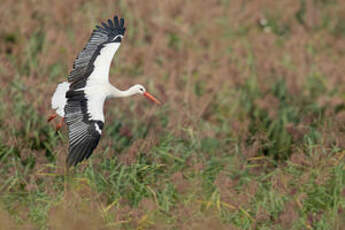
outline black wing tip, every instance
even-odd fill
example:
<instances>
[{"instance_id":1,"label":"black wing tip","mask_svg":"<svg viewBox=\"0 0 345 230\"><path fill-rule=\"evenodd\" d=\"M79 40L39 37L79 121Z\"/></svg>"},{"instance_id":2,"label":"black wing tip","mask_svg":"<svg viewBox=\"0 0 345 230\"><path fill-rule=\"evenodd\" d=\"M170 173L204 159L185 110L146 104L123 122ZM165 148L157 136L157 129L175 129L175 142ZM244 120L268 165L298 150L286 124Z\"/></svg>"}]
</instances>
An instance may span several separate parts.
<instances>
[{"instance_id":1,"label":"black wing tip","mask_svg":"<svg viewBox=\"0 0 345 230\"><path fill-rule=\"evenodd\" d=\"M88 134L88 139L84 142L77 145L70 146L69 151L69 153L66 160L66 164L68 168L73 167L71 166L76 166L81 162L88 159L92 154L94 150L97 146L99 142L101 135L101 131L98 130L103 130L104 124L105 123L99 120L91 120L87 122L89 122ZM75 95L73 96L77 96L79 95Z\"/></svg>"},{"instance_id":2,"label":"black wing tip","mask_svg":"<svg viewBox=\"0 0 345 230\"><path fill-rule=\"evenodd\" d=\"M115 15L113 20L109 19L108 19L106 23L104 22L99 23L102 25L96 25L96 30L104 32L111 36L124 35L126 29L124 26L124 18L120 18L120 21L117 15Z\"/></svg>"},{"instance_id":3,"label":"black wing tip","mask_svg":"<svg viewBox=\"0 0 345 230\"><path fill-rule=\"evenodd\" d=\"M68 168L72 168L70 167L75 166L80 162L73 160L75 159L70 158L69 156L66 160L66 164Z\"/></svg>"},{"instance_id":4,"label":"black wing tip","mask_svg":"<svg viewBox=\"0 0 345 230\"><path fill-rule=\"evenodd\" d=\"M96 146L92 146L92 148L89 144L85 144L85 142L82 146L78 146L69 151L69 153L66 160L66 164L68 168L77 166L78 164L87 159L91 155L93 151Z\"/></svg>"},{"instance_id":5,"label":"black wing tip","mask_svg":"<svg viewBox=\"0 0 345 230\"><path fill-rule=\"evenodd\" d=\"M68 168L75 167L80 163L85 160L87 159L86 156L87 155L92 155L89 153L84 153L82 154L69 154L66 160L66 164ZM92 154L92 151L91 152Z\"/></svg>"},{"instance_id":6,"label":"black wing tip","mask_svg":"<svg viewBox=\"0 0 345 230\"><path fill-rule=\"evenodd\" d=\"M66 160L66 164L67 168L71 168L73 166L75 167L79 162L76 157L71 155L72 154L69 154Z\"/></svg>"}]
</instances>

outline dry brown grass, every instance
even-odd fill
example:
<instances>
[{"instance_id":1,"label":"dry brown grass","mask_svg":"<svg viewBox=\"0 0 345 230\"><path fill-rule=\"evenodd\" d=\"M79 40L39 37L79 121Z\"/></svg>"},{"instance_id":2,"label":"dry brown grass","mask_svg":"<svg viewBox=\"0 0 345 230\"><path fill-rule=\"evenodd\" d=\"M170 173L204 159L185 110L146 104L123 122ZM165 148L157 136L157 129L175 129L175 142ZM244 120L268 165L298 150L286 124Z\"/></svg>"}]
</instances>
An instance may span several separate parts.
<instances>
[{"instance_id":1,"label":"dry brown grass","mask_svg":"<svg viewBox=\"0 0 345 230\"><path fill-rule=\"evenodd\" d=\"M28 169L17 162L0 163L0 167L7 169L6 177L1 182L19 173L24 176L12 187L2 189L0 195L24 190L27 195L42 189L52 197L60 195L61 181L57 184L57 177L63 177L67 139L48 136L51 131L43 121L50 112L50 97L58 82L64 81L78 52L83 48L94 25L116 14L123 16L126 21L127 31L120 50L117 54L111 72L111 82L122 90L138 82L164 102L164 107L155 107L139 98L106 102L106 123L115 125L118 120L126 120L119 131L119 138L127 138L133 141L118 157L118 164L130 167L141 159L158 164L163 175L155 176L155 184L144 184L154 191L134 206L125 198L110 206L107 194L98 193L91 183L76 183L76 188L59 203L49 209L46 227L53 229L115 229L125 225L130 229L238 229L239 225L245 226L245 217L252 222L246 226L256 229L269 221L286 229L292 228L291 221L304 218L306 222L300 221L306 229L320 220L320 214L308 217L312 211L300 205L308 202L306 191L298 191L298 184L306 185L315 180L315 184L327 188L335 169L343 162L344 138L345 45L341 28L336 29L345 11L345 3L307 0L302 24L296 17L303 1L220 1L216 0L172 1L87 1L83 0L54 2L39 0L18 1L2 0L0 11L0 78L2 104L0 108L0 145L14 147L21 162L35 161L33 168ZM280 107L301 110L297 121L287 123L283 128L291 138L292 145L286 162L272 163L272 157L267 156L267 148L275 144L262 126L261 113L272 122L282 117ZM185 161L183 157L189 151L172 147L166 153L183 160L183 166L170 159L154 155L152 150L160 144L161 137L168 134L180 140L171 142L177 146L182 140L198 147L205 138L219 140L218 147L200 148ZM268 183L272 191L290 198L277 213L265 207L252 205L262 191L261 183ZM105 135L92 158L96 169L105 158L110 159L117 153L113 135ZM154 196L168 183L172 184L178 195L167 214ZM6 211L0 211L0 222L9 229L25 229L26 225L14 220ZM279 79L286 83L287 102L279 98L271 88ZM27 221L25 205L14 201L12 211ZM54 167L46 155L48 146L35 144L53 140ZM307 149L306 138L313 132L319 135L314 147ZM149 127L146 137L136 136L133 131L145 126ZM219 170L213 175L209 167L216 157L219 161ZM219 198L215 198L202 191L207 186L214 187L212 194L219 194ZM247 173L253 177L245 183L240 178ZM87 173L89 164L81 165L80 173ZM323 116L309 108L310 104L322 111ZM266 174L268 178L257 183L253 180ZM260 26L264 20L272 22L271 26ZM300 170L297 177L288 167ZM170 174L169 167L181 170ZM206 179L210 170L212 182ZM230 163L224 159L234 157ZM162 120L167 117L166 125ZM37 134L30 130L39 130ZM45 36L41 43L40 36Z\"/></svg>"}]
</instances>

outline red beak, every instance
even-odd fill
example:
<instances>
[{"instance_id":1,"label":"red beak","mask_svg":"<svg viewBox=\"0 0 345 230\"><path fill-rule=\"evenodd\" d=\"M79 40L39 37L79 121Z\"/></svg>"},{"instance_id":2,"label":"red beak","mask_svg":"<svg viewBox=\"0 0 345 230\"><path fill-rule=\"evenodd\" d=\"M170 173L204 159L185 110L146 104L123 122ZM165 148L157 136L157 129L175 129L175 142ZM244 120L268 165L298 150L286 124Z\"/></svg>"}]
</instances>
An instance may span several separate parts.
<instances>
[{"instance_id":1,"label":"red beak","mask_svg":"<svg viewBox=\"0 0 345 230\"><path fill-rule=\"evenodd\" d=\"M160 105L161 103L159 100L147 92L146 91L143 95L147 98L154 102L155 103Z\"/></svg>"}]
</instances>

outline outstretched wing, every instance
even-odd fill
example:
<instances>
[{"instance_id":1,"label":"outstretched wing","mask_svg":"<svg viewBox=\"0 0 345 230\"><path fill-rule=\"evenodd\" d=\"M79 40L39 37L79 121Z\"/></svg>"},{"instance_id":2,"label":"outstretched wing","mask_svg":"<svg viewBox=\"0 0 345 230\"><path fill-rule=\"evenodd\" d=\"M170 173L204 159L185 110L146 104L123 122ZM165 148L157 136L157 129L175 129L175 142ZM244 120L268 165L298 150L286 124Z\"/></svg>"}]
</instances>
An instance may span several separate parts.
<instances>
[{"instance_id":1,"label":"outstretched wing","mask_svg":"<svg viewBox=\"0 0 345 230\"><path fill-rule=\"evenodd\" d=\"M81 88L85 86L87 78L97 69L102 69L103 70L108 68L105 66L100 66L97 68L97 64L100 65L104 65L103 56L102 58L102 49L109 45L113 46L111 59L116 51L119 47L123 36L125 32L124 21L122 17L119 22L117 15L115 16L113 21L109 19L107 24L102 22L102 26L96 26L96 29L94 29L88 42L85 48L80 52L75 61L73 65L73 68L68 77L68 81L72 83L71 85L71 89ZM105 75L99 74L95 74L99 77L103 77ZM109 55L108 51L103 54ZM108 71L109 73L109 66Z\"/></svg>"},{"instance_id":2,"label":"outstretched wing","mask_svg":"<svg viewBox=\"0 0 345 230\"><path fill-rule=\"evenodd\" d=\"M68 126L69 136L69 153L67 159L67 164L69 167L77 164L85 159L88 159L97 145L101 136L104 123L102 119L98 120L97 116L95 117L91 115L89 109L88 110L89 105L96 105L97 109L101 114L99 116L103 117L103 107L105 98L101 97L94 97L88 100L83 90L77 91L69 91L66 93L67 103L65 107L65 121Z\"/></svg>"},{"instance_id":3,"label":"outstretched wing","mask_svg":"<svg viewBox=\"0 0 345 230\"><path fill-rule=\"evenodd\" d=\"M68 127L69 135L69 153L67 159L68 166L74 165L88 158L96 147L101 136L104 123L103 107L105 99L104 93L97 93L93 87L83 88L89 83L91 87L94 81L98 83L107 80L112 59L122 40L125 31L124 22L124 18L119 20L116 15L113 21L109 19L107 24L103 23L94 30L86 46L79 54L74 63L73 68L68 77L70 84L69 90L66 94L67 103L64 109L65 115L65 121Z\"/></svg>"}]
</instances>

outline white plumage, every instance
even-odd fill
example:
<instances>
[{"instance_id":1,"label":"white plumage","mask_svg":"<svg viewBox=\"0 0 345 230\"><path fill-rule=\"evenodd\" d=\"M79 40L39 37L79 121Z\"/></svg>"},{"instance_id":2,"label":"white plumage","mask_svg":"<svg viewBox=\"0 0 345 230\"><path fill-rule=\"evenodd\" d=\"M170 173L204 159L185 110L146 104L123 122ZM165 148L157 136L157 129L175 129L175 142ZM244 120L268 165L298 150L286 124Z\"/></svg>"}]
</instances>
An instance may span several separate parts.
<instances>
[{"instance_id":1,"label":"white plumage","mask_svg":"<svg viewBox=\"0 0 345 230\"><path fill-rule=\"evenodd\" d=\"M93 124L95 125L95 128L97 132L98 132L101 136L102 132L98 124L97 123Z\"/></svg>"},{"instance_id":2,"label":"white plumage","mask_svg":"<svg viewBox=\"0 0 345 230\"><path fill-rule=\"evenodd\" d=\"M59 116L64 117L65 114L64 109L65 106L67 101L66 96L65 96L67 91L69 90L70 83L66 82L59 83L53 95L51 102L51 106L53 110L56 110L56 112Z\"/></svg>"},{"instance_id":3,"label":"white plumage","mask_svg":"<svg viewBox=\"0 0 345 230\"><path fill-rule=\"evenodd\" d=\"M100 85L96 86L89 86L91 87L86 86L84 90L85 94L85 96L88 102L87 105L87 110L91 121L92 120L98 120L104 122L104 114L103 109L105 100L107 96L106 93L106 87L103 87Z\"/></svg>"},{"instance_id":4,"label":"white plumage","mask_svg":"<svg viewBox=\"0 0 345 230\"><path fill-rule=\"evenodd\" d=\"M59 83L52 98L52 108L57 112L49 117L48 121L54 119L57 113L67 125L69 132L69 153L67 159L68 166L75 165L90 156L97 145L101 136L105 121L103 111L104 103L107 98L126 97L134 95L143 95L154 102L159 104L160 102L146 91L144 87L140 85L135 85L124 91L118 89L109 83L109 73L112 60L114 55L120 46L125 30L123 18L119 20L116 15L113 21L109 19L108 24L102 23L102 27L96 26L85 48L79 54L68 77L68 82ZM57 126L57 129L61 127L62 123Z\"/></svg>"},{"instance_id":5,"label":"white plumage","mask_svg":"<svg viewBox=\"0 0 345 230\"><path fill-rule=\"evenodd\" d=\"M117 43L113 42L115 43L109 43L104 46L101 50L100 53L96 58L94 62L94 69L90 76L88 78L87 84L89 85L93 85L98 82L101 82L103 85L104 83L109 81L108 75L109 77L109 72L111 64L113 57L120 46L122 44L118 42Z\"/></svg>"}]
</instances>

